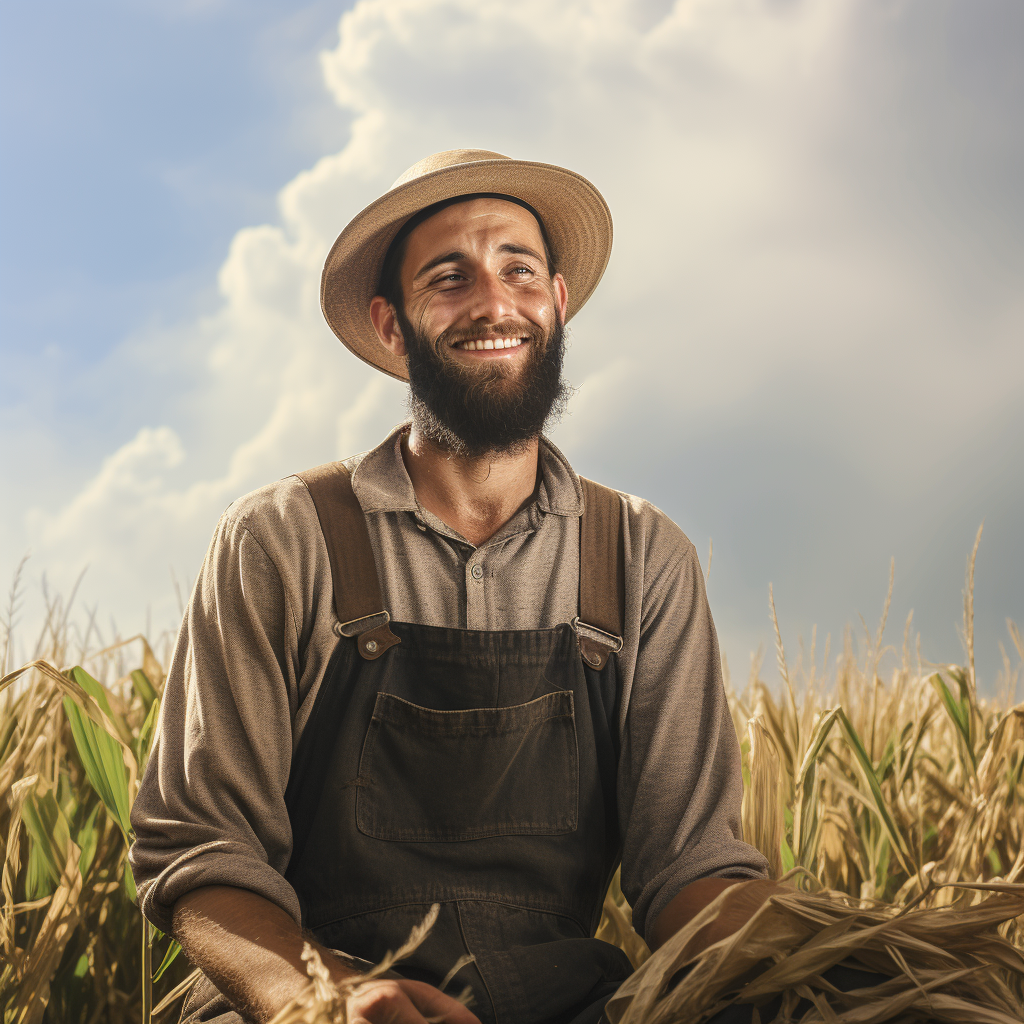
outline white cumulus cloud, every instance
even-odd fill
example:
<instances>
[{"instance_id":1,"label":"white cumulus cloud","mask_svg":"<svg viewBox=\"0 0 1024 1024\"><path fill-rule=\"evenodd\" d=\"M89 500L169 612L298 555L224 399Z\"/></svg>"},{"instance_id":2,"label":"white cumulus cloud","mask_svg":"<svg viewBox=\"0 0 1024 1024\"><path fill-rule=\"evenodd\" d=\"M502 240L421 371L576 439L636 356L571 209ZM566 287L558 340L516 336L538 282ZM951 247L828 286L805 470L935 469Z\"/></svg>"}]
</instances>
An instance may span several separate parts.
<instances>
[{"instance_id":1,"label":"white cumulus cloud","mask_svg":"<svg viewBox=\"0 0 1024 1024\"><path fill-rule=\"evenodd\" d=\"M1011 170L1022 163L1019 74L1008 89L993 71L1018 59L1000 31L983 59L956 41L986 14L965 0L938 13L924 0L866 5L836 0L583 0L505 4L464 0L362 0L341 18L339 44L321 57L326 86L352 118L350 141L281 189L279 223L239 231L219 275L221 305L211 316L138 343L133 358L178 367L175 389L153 404L153 417L61 508L35 508L15 527L9 548L32 546L38 564L71 574L88 560L92 592L124 620L150 601L171 615L165 566L193 574L218 513L236 496L275 477L368 447L402 414L404 390L348 355L325 327L318 305L319 275L327 249L349 219L427 152L473 146L572 167L601 187L616 218L615 251L604 283L572 326L568 373L581 392L556 436L589 474L649 495L681 518L700 548L715 530L791 553L755 497L765 486L817 492L806 523L790 512L810 550L849 542L849 490L872 496L894 488L892 530L878 518L855 543L883 545L882 558L916 531L907 491L926 497L951 487L974 451L1019 452L1008 439L1024 394L1020 289L1022 201ZM723 575L720 622L745 644L772 562L732 565L716 535L716 571ZM750 479L746 515L733 514L744 484L734 479L768 459L775 484ZM835 590L859 585L858 569L841 560ZM797 603L800 582L822 584L813 567L791 571ZM1007 506L993 469L979 484ZM815 459L830 461L837 472L816 474ZM946 538L951 520L928 528Z\"/></svg>"}]
</instances>

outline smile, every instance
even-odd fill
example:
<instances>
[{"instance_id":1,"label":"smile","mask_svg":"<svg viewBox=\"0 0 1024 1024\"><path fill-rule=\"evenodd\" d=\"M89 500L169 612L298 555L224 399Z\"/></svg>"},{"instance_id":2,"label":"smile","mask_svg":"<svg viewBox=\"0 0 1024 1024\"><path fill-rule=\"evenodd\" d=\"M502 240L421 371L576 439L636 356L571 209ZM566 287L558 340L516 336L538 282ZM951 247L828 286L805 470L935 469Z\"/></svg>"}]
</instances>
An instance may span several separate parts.
<instances>
[{"instance_id":1,"label":"smile","mask_svg":"<svg viewBox=\"0 0 1024 1024\"><path fill-rule=\"evenodd\" d=\"M471 340L455 343L452 347L466 351L506 349L519 347L523 342L523 338L487 338Z\"/></svg>"}]
</instances>

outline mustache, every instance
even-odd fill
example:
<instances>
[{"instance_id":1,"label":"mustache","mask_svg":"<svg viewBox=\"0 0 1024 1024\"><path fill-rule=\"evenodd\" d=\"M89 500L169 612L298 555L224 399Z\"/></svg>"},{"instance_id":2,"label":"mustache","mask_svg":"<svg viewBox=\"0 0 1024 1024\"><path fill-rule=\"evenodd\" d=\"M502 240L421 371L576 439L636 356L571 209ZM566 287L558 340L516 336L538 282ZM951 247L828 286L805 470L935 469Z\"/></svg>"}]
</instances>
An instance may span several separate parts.
<instances>
[{"instance_id":1,"label":"mustache","mask_svg":"<svg viewBox=\"0 0 1024 1024\"><path fill-rule=\"evenodd\" d=\"M450 328L442 332L434 341L435 350L441 350L466 341L475 341L490 337L521 338L531 341L543 340L547 334L541 327L528 321L510 319L493 324L463 328Z\"/></svg>"}]
</instances>

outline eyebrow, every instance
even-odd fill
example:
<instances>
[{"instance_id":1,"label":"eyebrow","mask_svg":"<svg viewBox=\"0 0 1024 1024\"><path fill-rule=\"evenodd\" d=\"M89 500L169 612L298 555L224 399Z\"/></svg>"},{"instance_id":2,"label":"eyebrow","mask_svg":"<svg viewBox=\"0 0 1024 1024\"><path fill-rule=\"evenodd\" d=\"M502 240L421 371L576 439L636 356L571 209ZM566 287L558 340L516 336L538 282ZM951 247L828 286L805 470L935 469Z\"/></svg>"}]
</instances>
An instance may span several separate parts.
<instances>
[{"instance_id":1,"label":"eyebrow","mask_svg":"<svg viewBox=\"0 0 1024 1024\"><path fill-rule=\"evenodd\" d=\"M414 276L414 281L441 265L449 263L455 263L468 259L466 253L456 250L436 257L423 266ZM526 246L509 243L504 243L497 248L500 253L531 256L543 264L544 258L534 250Z\"/></svg>"}]
</instances>

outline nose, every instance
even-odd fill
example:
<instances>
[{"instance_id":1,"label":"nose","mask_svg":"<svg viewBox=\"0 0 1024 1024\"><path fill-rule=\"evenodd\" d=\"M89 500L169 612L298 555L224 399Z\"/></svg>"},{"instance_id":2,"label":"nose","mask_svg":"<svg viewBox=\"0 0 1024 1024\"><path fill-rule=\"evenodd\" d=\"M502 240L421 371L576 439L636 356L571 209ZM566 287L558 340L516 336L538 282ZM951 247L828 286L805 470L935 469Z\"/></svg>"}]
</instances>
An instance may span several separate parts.
<instances>
[{"instance_id":1,"label":"nose","mask_svg":"<svg viewBox=\"0 0 1024 1024\"><path fill-rule=\"evenodd\" d=\"M468 313L472 320L495 323L515 316L515 305L511 290L497 272L483 268L476 276L470 298Z\"/></svg>"}]
</instances>

